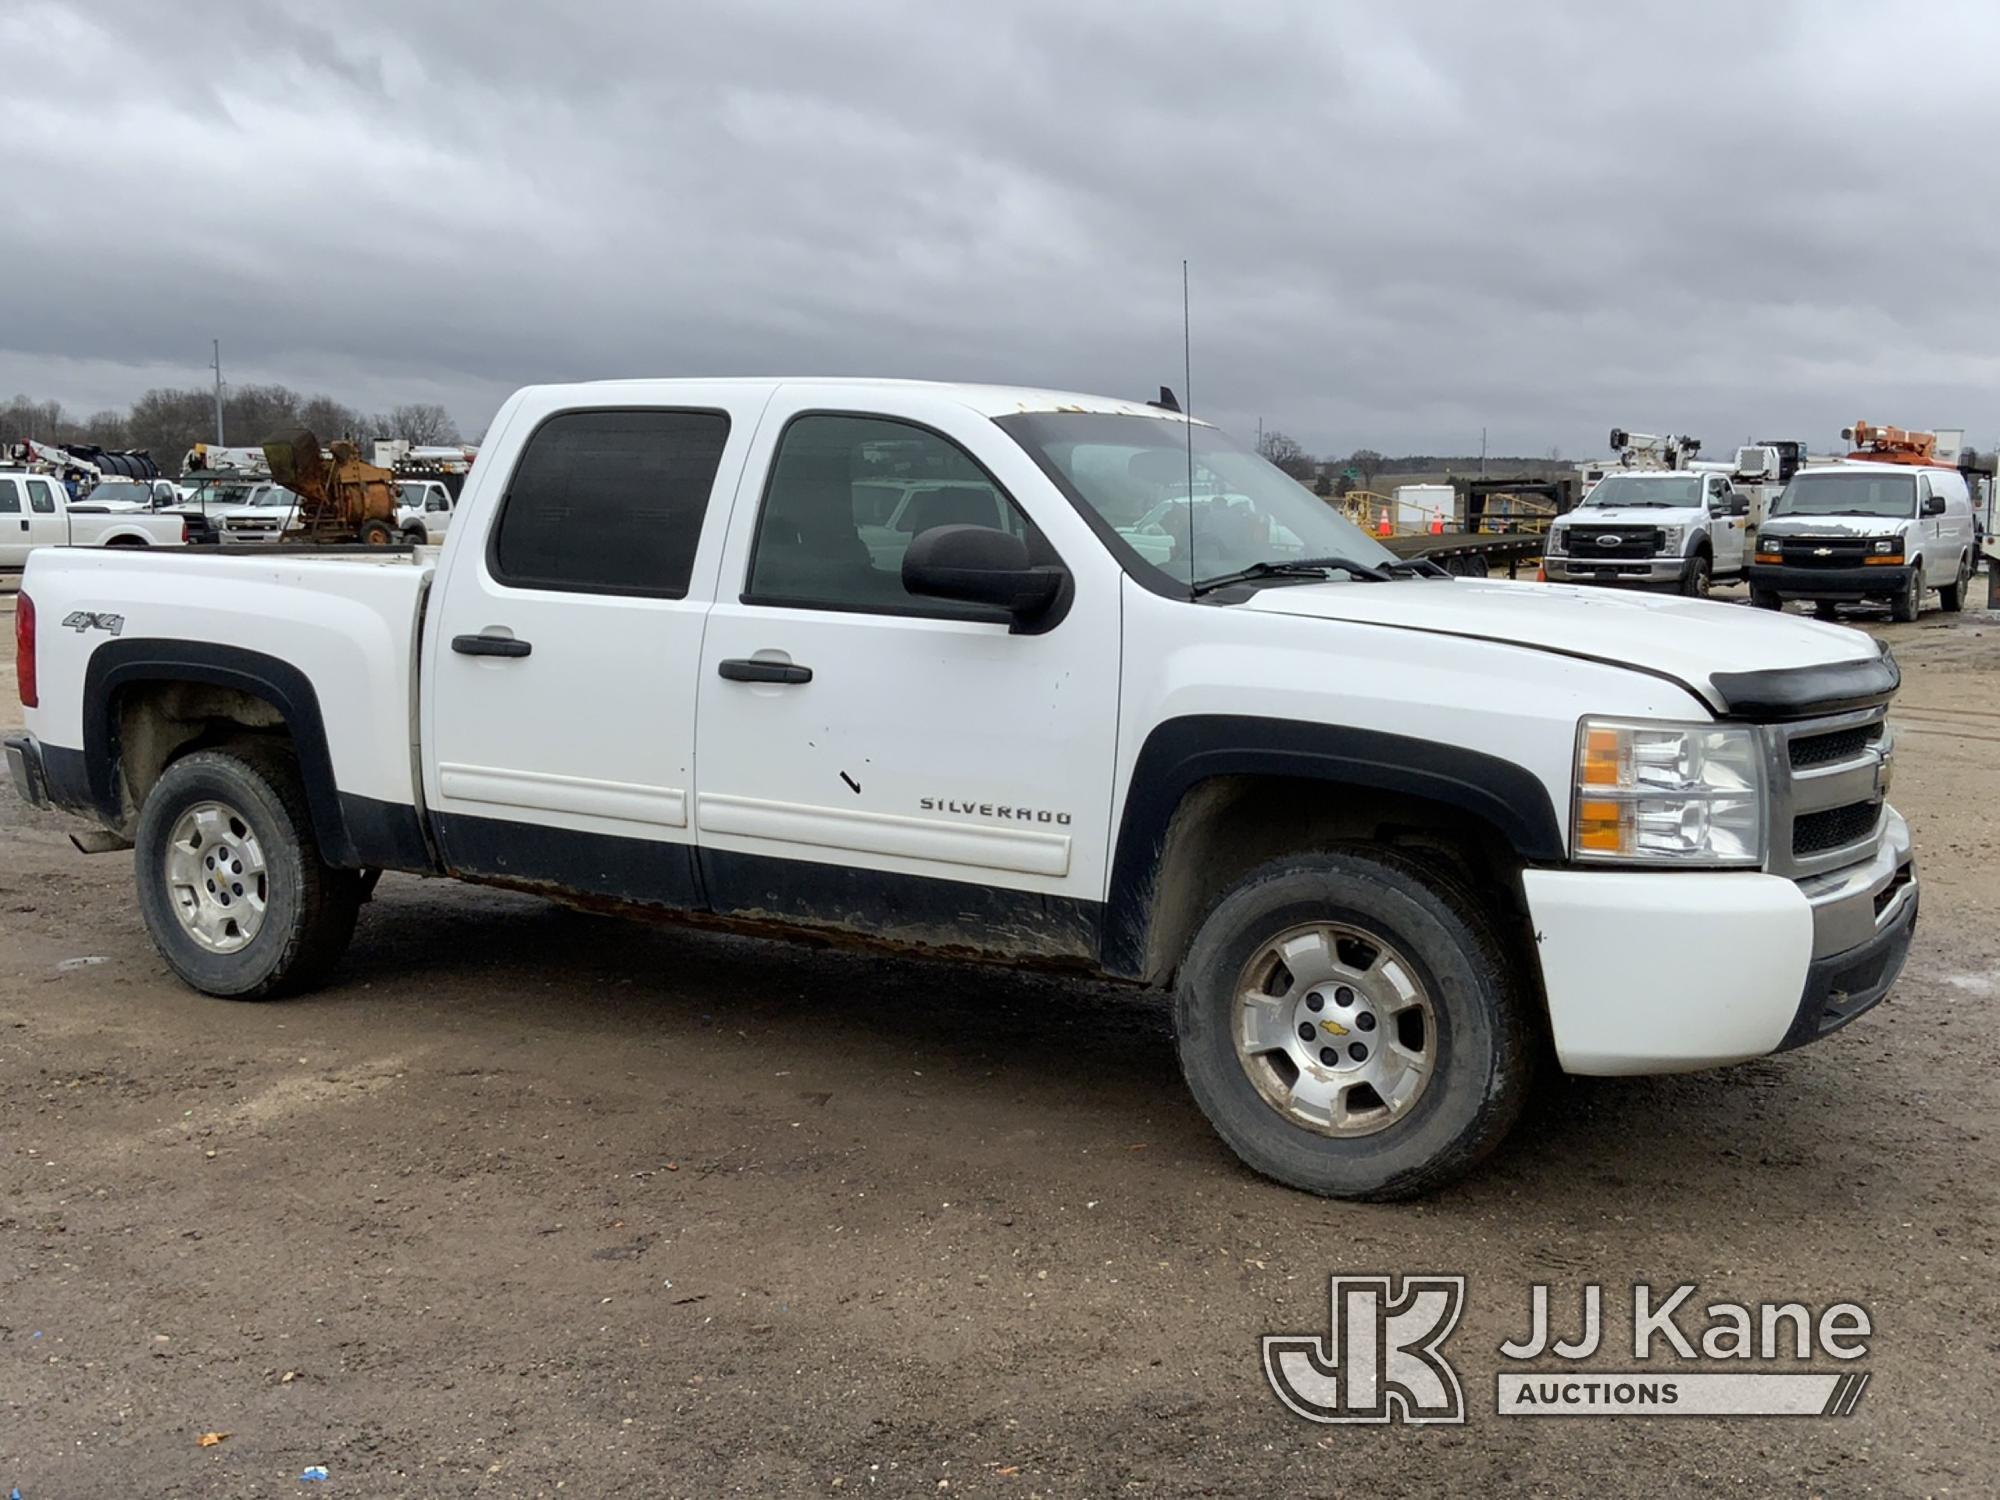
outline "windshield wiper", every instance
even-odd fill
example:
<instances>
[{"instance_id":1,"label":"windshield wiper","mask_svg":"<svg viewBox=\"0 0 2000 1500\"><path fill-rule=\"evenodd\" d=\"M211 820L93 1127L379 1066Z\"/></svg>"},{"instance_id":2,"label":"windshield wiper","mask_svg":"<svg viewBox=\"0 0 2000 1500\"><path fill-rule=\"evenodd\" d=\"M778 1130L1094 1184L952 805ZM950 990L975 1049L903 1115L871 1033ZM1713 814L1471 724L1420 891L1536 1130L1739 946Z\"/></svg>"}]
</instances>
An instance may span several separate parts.
<instances>
[{"instance_id":1,"label":"windshield wiper","mask_svg":"<svg viewBox=\"0 0 2000 1500\"><path fill-rule=\"evenodd\" d=\"M1407 570L1414 576L1428 578L1450 578L1454 575L1428 557L1397 559L1381 565L1383 571L1400 576Z\"/></svg>"},{"instance_id":2,"label":"windshield wiper","mask_svg":"<svg viewBox=\"0 0 2000 1500\"><path fill-rule=\"evenodd\" d=\"M1390 573L1372 565L1339 556L1327 556L1315 558L1257 562L1237 571L1201 580L1191 585L1191 597L1198 597L1230 585L1268 577L1316 575L1338 570L1369 581L1390 581Z\"/></svg>"}]
</instances>

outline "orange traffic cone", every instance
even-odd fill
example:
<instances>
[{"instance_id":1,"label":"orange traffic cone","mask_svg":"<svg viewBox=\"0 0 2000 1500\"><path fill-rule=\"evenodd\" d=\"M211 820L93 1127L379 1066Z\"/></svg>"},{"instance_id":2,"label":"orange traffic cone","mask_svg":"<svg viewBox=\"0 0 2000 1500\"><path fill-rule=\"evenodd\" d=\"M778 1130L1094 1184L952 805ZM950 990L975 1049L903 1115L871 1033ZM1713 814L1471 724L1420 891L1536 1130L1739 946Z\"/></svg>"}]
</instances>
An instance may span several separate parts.
<instances>
[{"instance_id":1,"label":"orange traffic cone","mask_svg":"<svg viewBox=\"0 0 2000 1500\"><path fill-rule=\"evenodd\" d=\"M1537 578L1536 581L1545 583L1548 581L1545 566L1538 566Z\"/></svg>"},{"instance_id":2,"label":"orange traffic cone","mask_svg":"<svg viewBox=\"0 0 2000 1500\"><path fill-rule=\"evenodd\" d=\"M1385 506L1380 511L1377 530L1379 536L1389 536L1393 534L1388 512Z\"/></svg>"},{"instance_id":3,"label":"orange traffic cone","mask_svg":"<svg viewBox=\"0 0 2000 1500\"><path fill-rule=\"evenodd\" d=\"M1441 536L1444 531L1444 526L1441 513L1433 516L1429 529L1431 536Z\"/></svg>"}]
</instances>

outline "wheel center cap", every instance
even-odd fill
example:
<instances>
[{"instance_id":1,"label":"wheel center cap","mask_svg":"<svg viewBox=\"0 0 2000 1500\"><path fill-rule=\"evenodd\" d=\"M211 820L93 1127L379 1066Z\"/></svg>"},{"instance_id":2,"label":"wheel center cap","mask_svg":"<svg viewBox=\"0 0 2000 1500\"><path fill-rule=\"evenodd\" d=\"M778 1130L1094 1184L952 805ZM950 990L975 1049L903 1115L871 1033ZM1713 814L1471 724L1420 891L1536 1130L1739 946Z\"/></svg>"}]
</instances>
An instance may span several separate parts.
<instances>
[{"instance_id":1,"label":"wheel center cap","mask_svg":"<svg viewBox=\"0 0 2000 1500\"><path fill-rule=\"evenodd\" d=\"M1324 1072L1351 1073L1365 1068L1379 1048L1379 1018L1369 997L1347 983L1314 988L1301 998L1294 1013L1295 1057L1302 1067Z\"/></svg>"}]
</instances>

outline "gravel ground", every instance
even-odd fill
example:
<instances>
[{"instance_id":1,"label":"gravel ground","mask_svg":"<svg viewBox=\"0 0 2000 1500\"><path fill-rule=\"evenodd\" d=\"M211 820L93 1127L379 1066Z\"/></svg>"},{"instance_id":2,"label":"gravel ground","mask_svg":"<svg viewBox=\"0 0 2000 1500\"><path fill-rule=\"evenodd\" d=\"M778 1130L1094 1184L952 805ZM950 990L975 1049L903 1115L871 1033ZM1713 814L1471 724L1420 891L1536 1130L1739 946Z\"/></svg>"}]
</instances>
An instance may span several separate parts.
<instances>
[{"instance_id":1,"label":"gravel ground","mask_svg":"<svg viewBox=\"0 0 2000 1500\"><path fill-rule=\"evenodd\" d=\"M0 1493L57 1497L347 1495L1063 1494L1989 1495L2000 1489L1994 1277L2000 944L1990 916L2000 712L2000 616L1973 611L1888 627L1905 671L1896 798L1916 830L1926 890L1916 950L1893 1001L1818 1047L1707 1076L1552 1083L1508 1148L1473 1180L1415 1206L1337 1206L1270 1185L1238 1167L1186 1099L1159 1004L1111 987L620 924L470 887L386 878L335 986L284 1005L238 1005L197 997L167 976L132 909L130 855L77 856L65 820L0 799ZM1875 1316L1866 1400L1846 1419L1522 1421L1493 1413L1499 1341L1524 1331L1528 1283L1549 1280L1572 1319L1579 1283L1699 1282L1696 1299L1862 1301ZM1471 1421L1457 1428L1318 1428L1283 1411L1260 1374L1260 1333L1326 1331L1329 1273L1462 1271L1471 1304L1447 1351L1467 1382ZM17 715L10 671L0 682L0 721Z\"/></svg>"}]
</instances>

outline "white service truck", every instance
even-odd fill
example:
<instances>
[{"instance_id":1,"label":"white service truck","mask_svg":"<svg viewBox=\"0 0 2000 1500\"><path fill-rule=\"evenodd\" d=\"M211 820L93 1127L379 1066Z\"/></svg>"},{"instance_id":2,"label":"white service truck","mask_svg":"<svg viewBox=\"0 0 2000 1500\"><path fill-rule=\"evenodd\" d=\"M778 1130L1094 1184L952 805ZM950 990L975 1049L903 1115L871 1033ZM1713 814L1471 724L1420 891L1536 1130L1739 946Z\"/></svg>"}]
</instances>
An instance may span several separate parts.
<instances>
[{"instance_id":1,"label":"white service truck","mask_svg":"<svg viewBox=\"0 0 2000 1500\"><path fill-rule=\"evenodd\" d=\"M1692 597L1706 597L1715 578L1741 578L1747 566L1750 504L1723 473L1679 470L1618 470L1605 475L1572 510L1550 523L1543 568L1550 581L1670 587Z\"/></svg>"},{"instance_id":2,"label":"white service truck","mask_svg":"<svg viewBox=\"0 0 2000 1500\"><path fill-rule=\"evenodd\" d=\"M128 510L109 502L94 509L87 500L70 502L63 484L54 475L31 470L0 470L0 571L19 571L34 550L56 546L98 546L120 548L179 546L189 538L181 516Z\"/></svg>"},{"instance_id":3,"label":"white service truck","mask_svg":"<svg viewBox=\"0 0 2000 1500\"><path fill-rule=\"evenodd\" d=\"M1150 404L1033 390L875 381L628 381L526 389L502 407L442 550L378 555L40 552L28 568L16 618L26 732L5 743L14 782L28 801L79 811L134 848L139 912L171 969L205 993L256 1000L326 981L381 869L453 877L682 919L1095 973L1168 992L1186 1081L1218 1133L1256 1170L1330 1196L1407 1197L1468 1169L1511 1128L1544 1052L1576 1074L1656 1073L1728 1063L1809 1043L1876 1004L1901 971L1917 915L1916 868L1905 823L1887 801L1894 660L1858 631L1695 600L1457 578L1393 554L1225 434ZM949 492L957 517L867 541L887 481ZM1149 557L1125 533L1162 500L1212 495Z\"/></svg>"}]
</instances>

